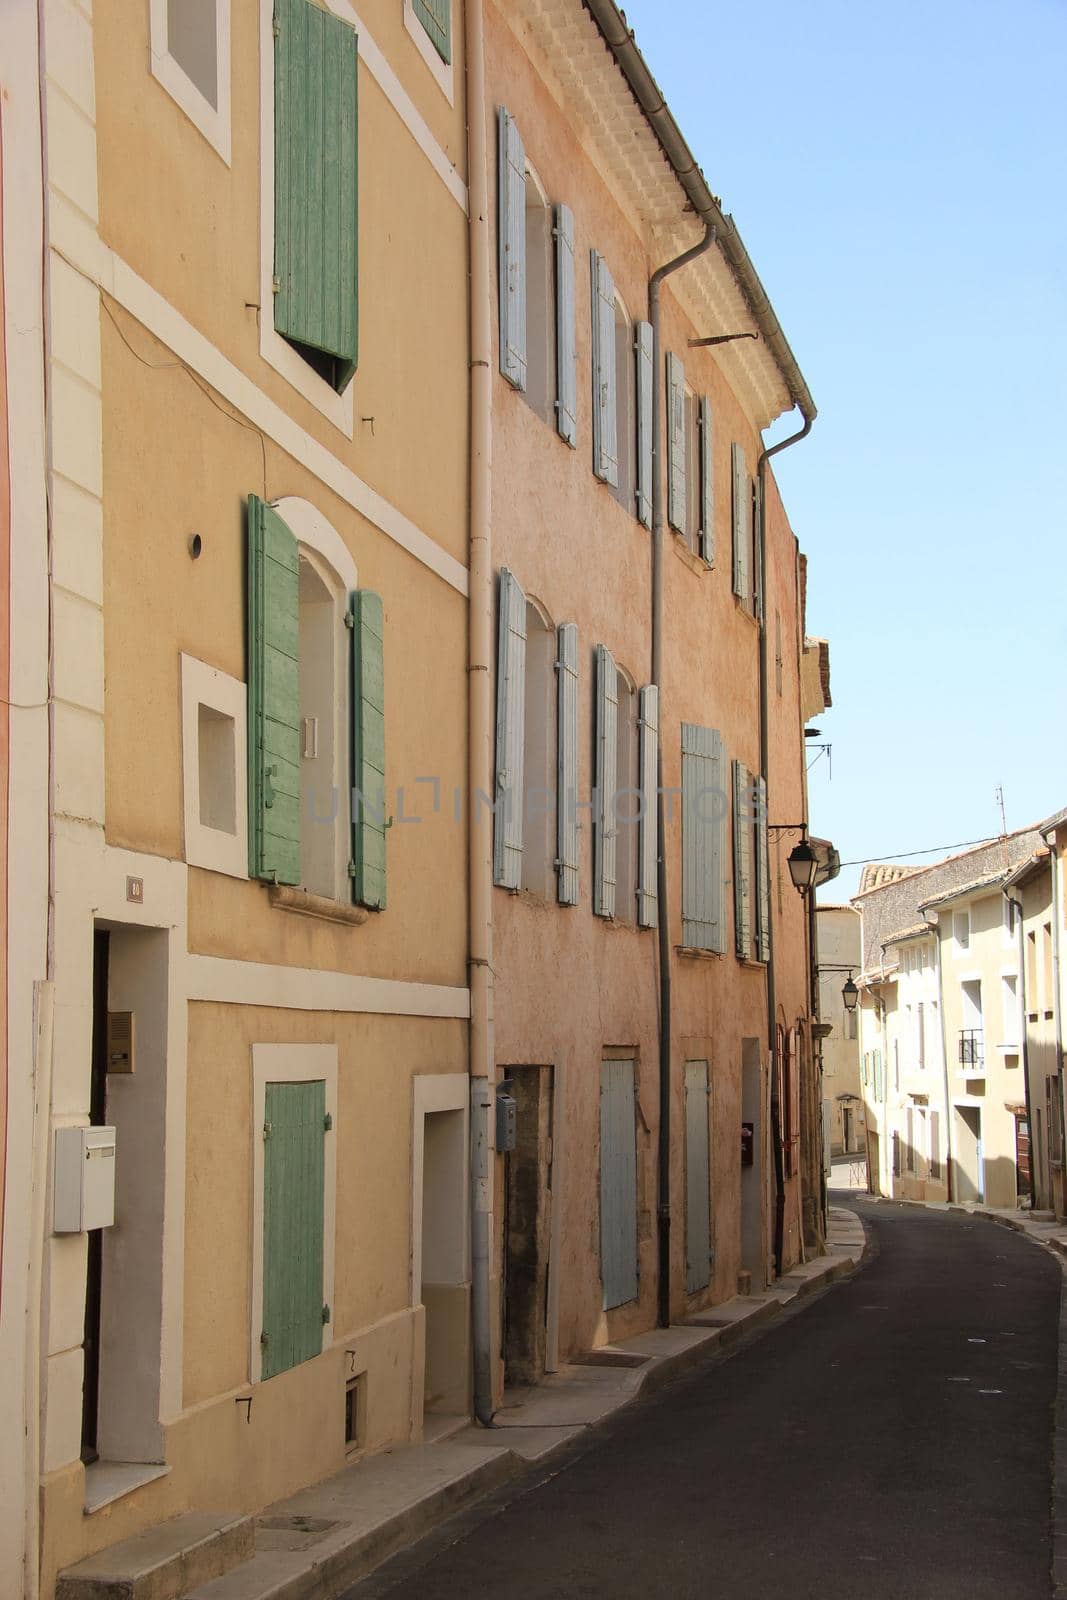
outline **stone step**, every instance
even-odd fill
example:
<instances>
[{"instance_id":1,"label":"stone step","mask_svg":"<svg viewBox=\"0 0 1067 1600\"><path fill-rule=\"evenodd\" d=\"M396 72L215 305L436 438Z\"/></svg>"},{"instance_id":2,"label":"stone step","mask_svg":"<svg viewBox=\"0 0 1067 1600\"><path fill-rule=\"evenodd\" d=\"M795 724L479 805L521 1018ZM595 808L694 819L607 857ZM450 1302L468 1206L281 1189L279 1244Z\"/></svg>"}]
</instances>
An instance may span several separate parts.
<instances>
[{"instance_id":1,"label":"stone step","mask_svg":"<svg viewBox=\"0 0 1067 1600\"><path fill-rule=\"evenodd\" d=\"M223 1513L185 1513L92 1555L58 1575L55 1600L178 1600L190 1590L227 1573L254 1555L255 1524L252 1517Z\"/></svg>"}]
</instances>

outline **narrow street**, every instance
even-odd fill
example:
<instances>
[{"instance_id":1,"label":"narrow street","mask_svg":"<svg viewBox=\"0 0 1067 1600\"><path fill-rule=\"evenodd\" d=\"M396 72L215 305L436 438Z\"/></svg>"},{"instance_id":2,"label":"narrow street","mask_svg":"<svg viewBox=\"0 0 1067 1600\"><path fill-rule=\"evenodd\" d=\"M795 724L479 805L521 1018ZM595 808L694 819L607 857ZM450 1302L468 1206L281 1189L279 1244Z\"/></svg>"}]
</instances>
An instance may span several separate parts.
<instances>
[{"instance_id":1,"label":"narrow street","mask_svg":"<svg viewBox=\"0 0 1067 1600\"><path fill-rule=\"evenodd\" d=\"M351 1592L351 1600L499 1596L522 1600L551 1596L820 1597L864 1596L874 1600L1034 1600L1050 1595L1052 1435L1061 1269L1051 1254L992 1222L849 1197L870 1232L872 1249L862 1270L753 1338L625 1412L565 1458L490 1497L399 1556Z\"/></svg>"}]
</instances>

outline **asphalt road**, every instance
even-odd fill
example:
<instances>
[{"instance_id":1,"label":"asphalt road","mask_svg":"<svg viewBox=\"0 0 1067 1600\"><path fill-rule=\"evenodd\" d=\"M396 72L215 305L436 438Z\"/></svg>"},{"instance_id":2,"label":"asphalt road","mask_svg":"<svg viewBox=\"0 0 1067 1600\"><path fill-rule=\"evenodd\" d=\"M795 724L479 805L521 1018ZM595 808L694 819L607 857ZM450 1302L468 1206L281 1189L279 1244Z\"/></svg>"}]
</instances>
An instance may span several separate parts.
<instances>
[{"instance_id":1,"label":"asphalt road","mask_svg":"<svg viewBox=\"0 0 1067 1600\"><path fill-rule=\"evenodd\" d=\"M590 1433L571 1454L499 1491L404 1552L351 1592L352 1600L472 1600L476 1597L678 1597L813 1600L1040 1600L1051 1595L1051 1470L1061 1268L1053 1256L1004 1227L979 1219L850 1199L870 1231L875 1251L859 1272Z\"/></svg>"}]
</instances>

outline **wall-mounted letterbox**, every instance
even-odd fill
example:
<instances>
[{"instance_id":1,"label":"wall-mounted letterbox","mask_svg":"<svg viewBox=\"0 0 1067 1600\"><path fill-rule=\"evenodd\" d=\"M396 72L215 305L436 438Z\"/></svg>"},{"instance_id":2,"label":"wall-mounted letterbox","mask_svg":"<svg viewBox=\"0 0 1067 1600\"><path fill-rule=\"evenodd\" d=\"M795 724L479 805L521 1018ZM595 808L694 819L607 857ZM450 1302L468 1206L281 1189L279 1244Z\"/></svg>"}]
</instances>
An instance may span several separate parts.
<instances>
[{"instance_id":1,"label":"wall-mounted letterbox","mask_svg":"<svg viewBox=\"0 0 1067 1600\"><path fill-rule=\"evenodd\" d=\"M56 1130L54 1156L53 1226L55 1233L77 1233L112 1226L114 1216L116 1129L108 1126L63 1127Z\"/></svg>"},{"instance_id":2,"label":"wall-mounted letterbox","mask_svg":"<svg viewBox=\"0 0 1067 1600\"><path fill-rule=\"evenodd\" d=\"M496 1134L495 1145L498 1153L505 1153L515 1150L517 1143L517 1101L512 1091L514 1086L511 1081L504 1081L498 1086L496 1096Z\"/></svg>"}]
</instances>

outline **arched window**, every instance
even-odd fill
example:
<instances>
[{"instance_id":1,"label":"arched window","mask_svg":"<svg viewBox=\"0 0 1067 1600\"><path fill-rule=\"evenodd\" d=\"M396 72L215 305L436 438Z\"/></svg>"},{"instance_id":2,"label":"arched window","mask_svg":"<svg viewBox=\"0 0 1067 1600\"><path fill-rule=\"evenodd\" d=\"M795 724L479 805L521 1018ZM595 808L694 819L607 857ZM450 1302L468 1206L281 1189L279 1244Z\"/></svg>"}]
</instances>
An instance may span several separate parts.
<instances>
[{"instance_id":1,"label":"arched window","mask_svg":"<svg viewBox=\"0 0 1067 1600\"><path fill-rule=\"evenodd\" d=\"M526 598L526 656L524 702L524 765L522 889L546 898L554 897L556 845L556 629L543 607L533 598Z\"/></svg>"},{"instance_id":2,"label":"arched window","mask_svg":"<svg viewBox=\"0 0 1067 1600\"><path fill-rule=\"evenodd\" d=\"M556 390L556 346L553 225L552 207L535 172L527 164L525 188L527 364L525 398L533 410L546 421L553 421Z\"/></svg>"}]
</instances>

